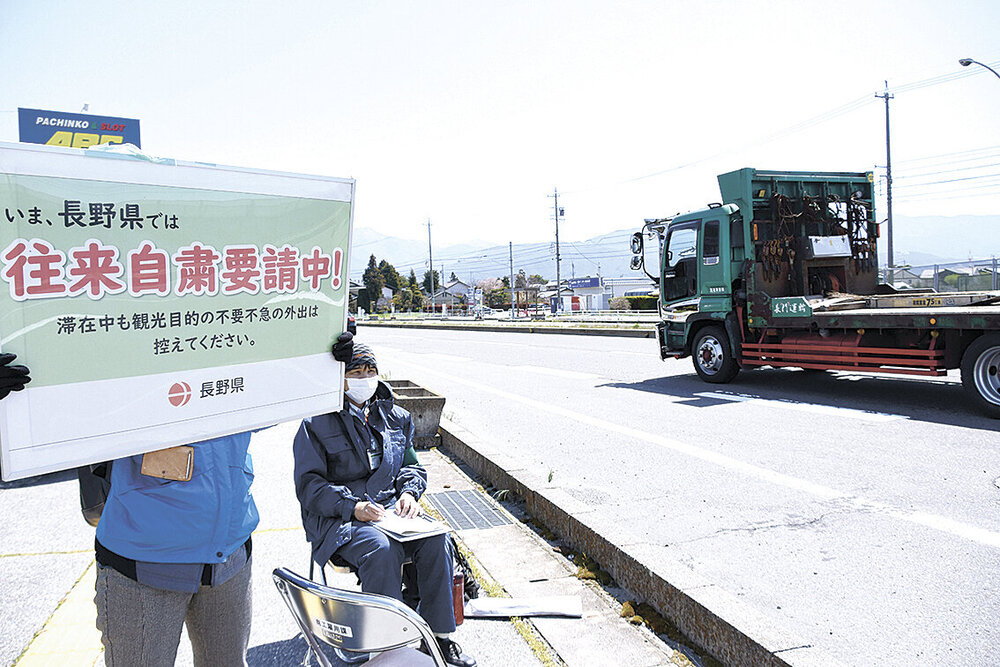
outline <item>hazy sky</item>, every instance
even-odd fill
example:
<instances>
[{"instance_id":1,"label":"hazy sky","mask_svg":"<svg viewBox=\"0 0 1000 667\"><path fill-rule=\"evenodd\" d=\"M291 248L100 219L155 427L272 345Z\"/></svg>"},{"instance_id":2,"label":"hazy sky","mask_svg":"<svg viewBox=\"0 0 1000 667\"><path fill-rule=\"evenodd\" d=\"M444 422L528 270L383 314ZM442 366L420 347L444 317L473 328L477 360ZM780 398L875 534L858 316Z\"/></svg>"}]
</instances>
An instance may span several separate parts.
<instances>
[{"instance_id":1,"label":"hazy sky","mask_svg":"<svg viewBox=\"0 0 1000 667\"><path fill-rule=\"evenodd\" d=\"M763 169L866 171L885 163L884 104L873 96L890 82L895 211L900 214L997 214L1000 205L1000 79L979 66L960 67L957 59L967 56L1000 68L1000 1L715 1L417 2L91 1L0 0L0 141L17 141L17 107L108 114L141 119L143 150L166 157L357 178L356 224L401 237L426 238L425 219L432 219L435 247L471 240L534 242L553 238L551 192L557 186L567 215L559 231L566 240L579 240L718 200L715 174L749 165Z\"/></svg>"}]
</instances>

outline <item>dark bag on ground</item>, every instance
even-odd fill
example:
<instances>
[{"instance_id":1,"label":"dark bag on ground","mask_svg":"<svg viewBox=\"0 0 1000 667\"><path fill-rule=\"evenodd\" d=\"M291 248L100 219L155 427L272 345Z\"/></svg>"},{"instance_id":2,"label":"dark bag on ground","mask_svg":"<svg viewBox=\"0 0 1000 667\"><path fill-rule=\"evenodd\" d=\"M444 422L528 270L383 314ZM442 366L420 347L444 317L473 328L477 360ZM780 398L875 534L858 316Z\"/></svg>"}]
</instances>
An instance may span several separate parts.
<instances>
[{"instance_id":1,"label":"dark bag on ground","mask_svg":"<svg viewBox=\"0 0 1000 667\"><path fill-rule=\"evenodd\" d=\"M77 468L79 486L81 509L84 519L92 526L97 526L110 490L110 484L112 461L108 461Z\"/></svg>"},{"instance_id":2,"label":"dark bag on ground","mask_svg":"<svg viewBox=\"0 0 1000 667\"><path fill-rule=\"evenodd\" d=\"M448 534L455 563L455 573L461 572L464 576L464 599L467 600L479 597L480 585L476 580L468 561L459 549L456 538L453 534ZM420 598L416 575L416 570L412 563L407 563L402 570L402 581L403 585L402 598L405 603L415 610Z\"/></svg>"},{"instance_id":3,"label":"dark bag on ground","mask_svg":"<svg viewBox=\"0 0 1000 667\"><path fill-rule=\"evenodd\" d=\"M480 585L476 579L469 563L465 556L459 549L456 539L453 534L448 534L452 544L452 549L457 566L456 570L460 569L464 576L464 596L466 601L470 599L479 598Z\"/></svg>"}]
</instances>

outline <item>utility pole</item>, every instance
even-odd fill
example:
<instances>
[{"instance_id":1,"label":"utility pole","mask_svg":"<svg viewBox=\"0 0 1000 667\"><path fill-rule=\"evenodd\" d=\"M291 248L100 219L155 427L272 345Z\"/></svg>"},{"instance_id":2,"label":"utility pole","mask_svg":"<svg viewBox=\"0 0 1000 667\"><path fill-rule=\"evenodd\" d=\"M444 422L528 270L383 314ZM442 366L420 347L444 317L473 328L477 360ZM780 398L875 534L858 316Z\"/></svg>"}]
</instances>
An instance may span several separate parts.
<instances>
[{"instance_id":1,"label":"utility pole","mask_svg":"<svg viewBox=\"0 0 1000 667\"><path fill-rule=\"evenodd\" d=\"M515 320L514 313L514 276L513 272L512 249L512 242L509 242L509 275L511 294L511 314L510 319Z\"/></svg>"},{"instance_id":2,"label":"utility pole","mask_svg":"<svg viewBox=\"0 0 1000 667\"><path fill-rule=\"evenodd\" d=\"M431 314L435 314L434 289L434 278L433 261L431 241L431 223L429 218L427 219L428 237L429 265L430 267L430 288Z\"/></svg>"},{"instance_id":3,"label":"utility pole","mask_svg":"<svg viewBox=\"0 0 1000 667\"><path fill-rule=\"evenodd\" d=\"M554 194L549 196L554 197L555 227L556 255L556 271L557 283L556 287L557 297L557 313L563 310L561 285L560 262L559 229L559 219L562 212L558 205L558 195L557 188L554 188Z\"/></svg>"},{"instance_id":4,"label":"utility pole","mask_svg":"<svg viewBox=\"0 0 1000 667\"><path fill-rule=\"evenodd\" d=\"M887 283L892 285L894 277L893 235L892 196L892 185L890 139L890 127L889 100L895 97L889 94L887 81L885 81L885 91L882 95L877 94L874 96L885 100L886 154L887 220Z\"/></svg>"}]
</instances>

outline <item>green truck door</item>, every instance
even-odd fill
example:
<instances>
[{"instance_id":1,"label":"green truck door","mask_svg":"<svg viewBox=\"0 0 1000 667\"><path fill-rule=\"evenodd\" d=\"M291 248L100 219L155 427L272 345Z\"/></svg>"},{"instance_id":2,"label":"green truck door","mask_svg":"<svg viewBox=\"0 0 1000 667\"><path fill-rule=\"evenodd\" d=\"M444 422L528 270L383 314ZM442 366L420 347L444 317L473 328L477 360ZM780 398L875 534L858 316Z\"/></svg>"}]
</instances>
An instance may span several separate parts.
<instances>
[{"instance_id":1,"label":"green truck door","mask_svg":"<svg viewBox=\"0 0 1000 667\"><path fill-rule=\"evenodd\" d=\"M728 240L724 241L722 233L723 222L718 219L705 219L703 223L701 242L699 268L699 292L702 299L702 304L700 310L716 310L713 297L719 297L718 306L728 309L729 284L730 252Z\"/></svg>"}]
</instances>

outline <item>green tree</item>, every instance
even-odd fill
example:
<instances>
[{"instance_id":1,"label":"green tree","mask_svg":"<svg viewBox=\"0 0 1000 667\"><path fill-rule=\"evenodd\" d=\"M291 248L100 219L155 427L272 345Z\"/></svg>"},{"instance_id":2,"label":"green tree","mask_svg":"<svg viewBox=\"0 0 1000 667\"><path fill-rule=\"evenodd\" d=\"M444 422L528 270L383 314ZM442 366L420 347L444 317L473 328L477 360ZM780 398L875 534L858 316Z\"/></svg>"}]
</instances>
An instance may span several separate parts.
<instances>
[{"instance_id":1,"label":"green tree","mask_svg":"<svg viewBox=\"0 0 1000 667\"><path fill-rule=\"evenodd\" d=\"M409 288L411 295L411 307L415 310L420 310L423 308L426 298L419 288L420 287L414 285Z\"/></svg>"},{"instance_id":2,"label":"green tree","mask_svg":"<svg viewBox=\"0 0 1000 667\"><path fill-rule=\"evenodd\" d=\"M363 274L362 281L365 286L369 306L365 309L373 313L376 309L378 300L382 294L382 290L385 286L385 280L378 267L375 256L372 253L367 267Z\"/></svg>"},{"instance_id":3,"label":"green tree","mask_svg":"<svg viewBox=\"0 0 1000 667\"><path fill-rule=\"evenodd\" d=\"M401 279L397 271L388 261L383 259L378 265L378 270L382 275L384 280L385 286L390 288L395 294L400 288Z\"/></svg>"},{"instance_id":4,"label":"green tree","mask_svg":"<svg viewBox=\"0 0 1000 667\"><path fill-rule=\"evenodd\" d=\"M528 284L537 285L546 283L546 280L540 275L536 274L532 274L528 276Z\"/></svg>"},{"instance_id":5,"label":"green tree","mask_svg":"<svg viewBox=\"0 0 1000 667\"><path fill-rule=\"evenodd\" d=\"M412 300L412 292L408 287L399 290L393 297L392 301L398 311L412 311L413 307Z\"/></svg>"},{"instance_id":6,"label":"green tree","mask_svg":"<svg viewBox=\"0 0 1000 667\"><path fill-rule=\"evenodd\" d=\"M428 294L435 294L440 288L441 284L439 272L435 270L433 273L433 284L431 281L431 273L428 269L425 273L421 284L425 293Z\"/></svg>"},{"instance_id":7,"label":"green tree","mask_svg":"<svg viewBox=\"0 0 1000 667\"><path fill-rule=\"evenodd\" d=\"M509 307L511 301L510 290L506 288L500 288L498 289L492 289L485 293L484 300L485 305L490 308L505 308Z\"/></svg>"},{"instance_id":8,"label":"green tree","mask_svg":"<svg viewBox=\"0 0 1000 667\"><path fill-rule=\"evenodd\" d=\"M410 288L419 288L419 284L417 278L413 269L411 269L410 275L408 281Z\"/></svg>"}]
</instances>

